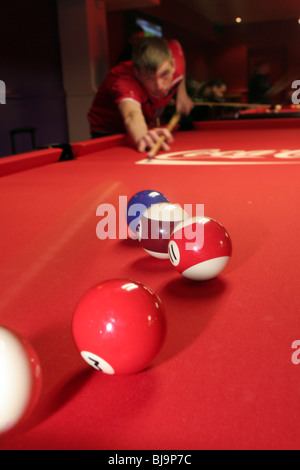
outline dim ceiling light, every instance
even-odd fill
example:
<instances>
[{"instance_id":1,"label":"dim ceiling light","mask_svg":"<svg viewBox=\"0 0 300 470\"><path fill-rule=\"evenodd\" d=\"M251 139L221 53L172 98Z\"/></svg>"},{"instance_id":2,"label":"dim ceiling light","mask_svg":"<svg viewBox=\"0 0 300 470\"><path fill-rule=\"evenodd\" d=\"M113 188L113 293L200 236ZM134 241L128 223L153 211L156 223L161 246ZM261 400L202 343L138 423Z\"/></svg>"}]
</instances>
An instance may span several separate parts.
<instances>
[{"instance_id":1,"label":"dim ceiling light","mask_svg":"<svg viewBox=\"0 0 300 470\"><path fill-rule=\"evenodd\" d=\"M242 21L243 20L239 17L238 17L234 20L238 23L241 23Z\"/></svg>"}]
</instances>

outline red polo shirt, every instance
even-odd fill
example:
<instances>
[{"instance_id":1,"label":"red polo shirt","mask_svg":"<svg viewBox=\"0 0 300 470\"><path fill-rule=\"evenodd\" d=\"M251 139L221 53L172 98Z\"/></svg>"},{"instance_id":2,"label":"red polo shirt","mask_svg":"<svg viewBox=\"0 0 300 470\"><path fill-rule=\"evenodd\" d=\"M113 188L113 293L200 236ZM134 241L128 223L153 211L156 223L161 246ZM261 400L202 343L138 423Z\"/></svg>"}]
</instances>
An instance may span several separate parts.
<instances>
[{"instance_id":1,"label":"red polo shirt","mask_svg":"<svg viewBox=\"0 0 300 470\"><path fill-rule=\"evenodd\" d=\"M123 62L115 66L107 76L99 88L88 115L91 131L106 133L125 133L125 129L121 115L118 108L118 104L124 100L132 100L138 103L142 108L143 114L149 127L154 127L156 118L160 116L168 103L175 94L180 83L183 79L185 74L185 63L183 50L176 40L168 41L168 45L172 53L175 69L172 85L167 96L159 99L154 98L150 96L142 85L137 79L132 61Z\"/></svg>"}]
</instances>

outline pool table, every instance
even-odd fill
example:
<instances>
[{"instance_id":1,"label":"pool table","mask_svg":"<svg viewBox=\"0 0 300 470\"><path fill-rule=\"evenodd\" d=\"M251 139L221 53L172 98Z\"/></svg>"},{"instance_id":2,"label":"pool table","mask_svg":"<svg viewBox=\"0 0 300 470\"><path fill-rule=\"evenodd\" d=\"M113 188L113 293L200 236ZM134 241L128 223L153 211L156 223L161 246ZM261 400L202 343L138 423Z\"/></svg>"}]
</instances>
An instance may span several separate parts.
<instances>
[{"instance_id":1,"label":"pool table","mask_svg":"<svg viewBox=\"0 0 300 470\"><path fill-rule=\"evenodd\" d=\"M300 118L300 104L290 104L288 105L275 105L255 108L253 109L240 110L238 114L237 113L237 118L242 119L274 119L281 118L279 119L290 118Z\"/></svg>"},{"instance_id":2,"label":"pool table","mask_svg":"<svg viewBox=\"0 0 300 470\"><path fill-rule=\"evenodd\" d=\"M244 120L197 122L195 130L174 132L175 140L169 152L160 152L151 160L131 147L123 135L72 143L73 158L61 161L61 149L47 149L0 159L1 210L1 273L0 324L12 329L31 342L39 357L43 373L42 391L35 409L28 419L10 433L0 437L0 449L70 449L105 450L116 456L117 451L151 450L183 452L188 455L197 450L234 449L299 449L300 381L300 297L299 282L300 248L299 240L300 228L299 206L300 196L300 119ZM75 308L83 294L93 286L105 280L116 278L136 280L154 290L164 305L167 323L166 341L149 369L133 375L107 375L92 368L83 360L74 344L71 326ZM127 231L125 201L142 189L155 189L165 194L170 201L195 210L197 204L204 204L204 214L222 223L231 237L233 250L229 263L217 278L207 281L190 281L182 277L167 260L151 257ZM114 207L116 211L116 235L101 239L97 235L99 208Z\"/></svg>"}]
</instances>

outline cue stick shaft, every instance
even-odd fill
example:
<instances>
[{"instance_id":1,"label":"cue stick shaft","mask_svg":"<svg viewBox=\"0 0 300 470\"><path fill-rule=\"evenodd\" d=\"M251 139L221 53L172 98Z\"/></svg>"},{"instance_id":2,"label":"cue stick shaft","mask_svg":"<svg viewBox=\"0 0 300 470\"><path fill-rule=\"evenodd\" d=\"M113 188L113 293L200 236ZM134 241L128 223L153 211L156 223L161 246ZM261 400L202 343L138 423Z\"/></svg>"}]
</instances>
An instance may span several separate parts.
<instances>
[{"instance_id":1,"label":"cue stick shaft","mask_svg":"<svg viewBox=\"0 0 300 470\"><path fill-rule=\"evenodd\" d=\"M271 105L261 104L238 103L230 102L200 102L194 101L194 105L197 106L209 106L214 107L212 106L225 107L244 108L254 108L252 109L259 108L270 108Z\"/></svg>"},{"instance_id":2,"label":"cue stick shaft","mask_svg":"<svg viewBox=\"0 0 300 470\"><path fill-rule=\"evenodd\" d=\"M148 154L148 158L153 158L159 150L166 139L166 137L165 135L161 135L159 139L154 146L150 151ZM175 127L178 123L180 119L181 115L179 113L175 113L170 120L166 128L167 128L171 133Z\"/></svg>"}]
</instances>

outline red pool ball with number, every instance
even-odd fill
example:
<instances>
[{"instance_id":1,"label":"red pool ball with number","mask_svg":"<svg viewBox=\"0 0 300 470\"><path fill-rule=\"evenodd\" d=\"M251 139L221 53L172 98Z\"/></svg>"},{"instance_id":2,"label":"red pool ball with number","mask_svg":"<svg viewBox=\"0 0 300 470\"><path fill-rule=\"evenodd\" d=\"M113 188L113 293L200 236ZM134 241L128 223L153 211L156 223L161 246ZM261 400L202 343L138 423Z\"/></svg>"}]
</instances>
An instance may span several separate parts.
<instances>
[{"instance_id":1,"label":"red pool ball with number","mask_svg":"<svg viewBox=\"0 0 300 470\"><path fill-rule=\"evenodd\" d=\"M96 369L108 374L130 374L139 372L151 365L163 345L166 333L166 322L164 309L160 299L150 288L138 282L125 279L112 279L100 283L92 288L82 297L77 306L74 313L72 326L74 341L81 355L85 361Z\"/></svg>"},{"instance_id":2,"label":"red pool ball with number","mask_svg":"<svg viewBox=\"0 0 300 470\"><path fill-rule=\"evenodd\" d=\"M167 203L159 203L153 205L142 214L138 228L139 243L145 251L152 256L162 259L168 259L168 245L171 234L178 223L182 221L186 217L188 217L187 213L177 204Z\"/></svg>"},{"instance_id":3,"label":"red pool ball with number","mask_svg":"<svg viewBox=\"0 0 300 470\"><path fill-rule=\"evenodd\" d=\"M188 279L197 280L209 280L214 278L220 274L228 263L232 253L232 245L230 237L226 230L220 223L213 219L208 217L194 217L186 220L177 226L171 236L168 248L170 261L180 274Z\"/></svg>"}]
</instances>

